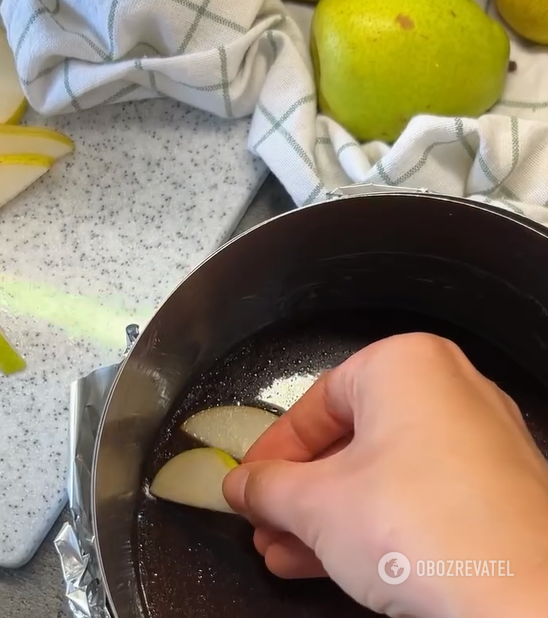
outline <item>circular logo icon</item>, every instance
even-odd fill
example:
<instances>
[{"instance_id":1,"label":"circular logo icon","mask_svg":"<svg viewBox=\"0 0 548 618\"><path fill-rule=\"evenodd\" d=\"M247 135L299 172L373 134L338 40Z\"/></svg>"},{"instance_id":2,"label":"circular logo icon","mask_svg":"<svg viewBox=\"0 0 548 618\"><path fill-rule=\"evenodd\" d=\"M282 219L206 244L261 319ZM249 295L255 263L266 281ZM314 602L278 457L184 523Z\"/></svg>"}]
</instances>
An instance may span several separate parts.
<instances>
[{"instance_id":1,"label":"circular logo icon","mask_svg":"<svg viewBox=\"0 0 548 618\"><path fill-rule=\"evenodd\" d=\"M378 571L379 575L384 582L390 585L398 585L406 581L409 577L411 573L411 564L408 558L404 555L398 552L391 552L384 555L380 560L378 566Z\"/></svg>"}]
</instances>

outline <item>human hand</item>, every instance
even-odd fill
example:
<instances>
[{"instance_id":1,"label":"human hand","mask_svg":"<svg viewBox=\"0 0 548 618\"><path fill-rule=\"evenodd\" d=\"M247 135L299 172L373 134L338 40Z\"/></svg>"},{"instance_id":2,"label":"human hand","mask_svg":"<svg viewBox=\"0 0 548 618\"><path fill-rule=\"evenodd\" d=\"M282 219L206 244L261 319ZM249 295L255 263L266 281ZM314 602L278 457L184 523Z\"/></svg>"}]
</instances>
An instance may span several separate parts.
<instances>
[{"instance_id":1,"label":"human hand","mask_svg":"<svg viewBox=\"0 0 548 618\"><path fill-rule=\"evenodd\" d=\"M242 465L227 476L224 489L227 501L256 527L254 542L272 572L285 578L329 576L354 599L373 610L396 617L475 618L546 615L545 588L548 577L548 466L529 433L515 403L491 382L478 373L455 344L434 336L420 333L397 336L372 344L326 374L278 421L255 443ZM407 581L395 587L382 582L377 570L380 558L393 550L408 557L413 567L420 560L506 560L514 578L419 577L414 569Z\"/></svg>"}]
</instances>

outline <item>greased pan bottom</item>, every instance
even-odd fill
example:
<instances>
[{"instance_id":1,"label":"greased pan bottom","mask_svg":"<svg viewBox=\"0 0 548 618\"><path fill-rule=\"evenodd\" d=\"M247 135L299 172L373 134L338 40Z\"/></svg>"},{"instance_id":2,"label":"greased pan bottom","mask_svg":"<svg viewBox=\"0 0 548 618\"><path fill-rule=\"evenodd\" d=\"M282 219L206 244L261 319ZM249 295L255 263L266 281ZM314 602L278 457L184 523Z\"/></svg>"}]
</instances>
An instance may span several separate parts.
<instances>
[{"instance_id":1,"label":"greased pan bottom","mask_svg":"<svg viewBox=\"0 0 548 618\"><path fill-rule=\"evenodd\" d=\"M459 327L424 315L386 308L366 308L360 310L321 314L273 325L244 342L197 380L183 395L161 431L151 454L136 512L133 550L143 604L150 618L353 618L377 616L354 603L329 580L283 582L267 572L252 546L250 526L233 516L211 513L161 502L150 498L146 490L154 473L172 456L193 445L177 428L189 415L208 406L237 402L285 408L301 394L321 371L337 364L367 344L393 334L417 331L430 332L448 337L460 345L479 370L496 382L517 401L541 450L548 458L548 389L518 365L499 347Z\"/></svg>"}]
</instances>

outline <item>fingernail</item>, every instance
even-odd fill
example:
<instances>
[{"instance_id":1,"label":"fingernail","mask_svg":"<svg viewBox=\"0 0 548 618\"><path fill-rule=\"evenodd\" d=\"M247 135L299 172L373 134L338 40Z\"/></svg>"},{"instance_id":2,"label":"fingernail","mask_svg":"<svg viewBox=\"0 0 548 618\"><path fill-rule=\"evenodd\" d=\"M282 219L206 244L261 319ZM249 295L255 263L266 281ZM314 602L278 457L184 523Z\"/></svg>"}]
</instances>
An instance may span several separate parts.
<instances>
[{"instance_id":1,"label":"fingernail","mask_svg":"<svg viewBox=\"0 0 548 618\"><path fill-rule=\"evenodd\" d=\"M249 477L249 471L245 465L240 465L229 472L225 478L223 484L223 491L225 498L234 511L244 514L246 510L245 493L246 484Z\"/></svg>"}]
</instances>

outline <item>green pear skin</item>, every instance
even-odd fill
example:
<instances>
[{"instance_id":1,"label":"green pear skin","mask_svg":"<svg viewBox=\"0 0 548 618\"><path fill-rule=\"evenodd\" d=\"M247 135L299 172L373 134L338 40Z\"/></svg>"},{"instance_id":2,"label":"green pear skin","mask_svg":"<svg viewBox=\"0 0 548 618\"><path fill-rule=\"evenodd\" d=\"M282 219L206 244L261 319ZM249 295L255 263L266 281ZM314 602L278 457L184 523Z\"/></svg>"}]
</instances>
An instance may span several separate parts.
<instances>
[{"instance_id":1,"label":"green pear skin","mask_svg":"<svg viewBox=\"0 0 548 618\"><path fill-rule=\"evenodd\" d=\"M320 111L336 120L360 141L381 140L387 142L395 141L412 118L419 114L446 116L478 117L491 108L502 94L508 69L510 46L509 38L502 26L487 16L474 0L320 0L313 16L311 46Z\"/></svg>"}]
</instances>

